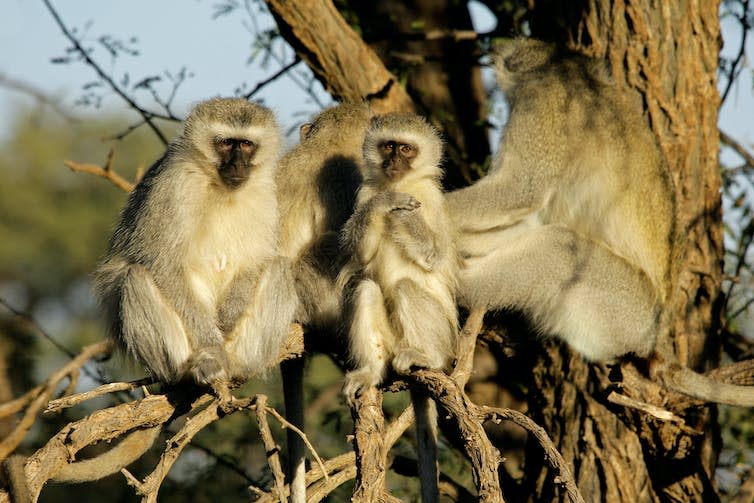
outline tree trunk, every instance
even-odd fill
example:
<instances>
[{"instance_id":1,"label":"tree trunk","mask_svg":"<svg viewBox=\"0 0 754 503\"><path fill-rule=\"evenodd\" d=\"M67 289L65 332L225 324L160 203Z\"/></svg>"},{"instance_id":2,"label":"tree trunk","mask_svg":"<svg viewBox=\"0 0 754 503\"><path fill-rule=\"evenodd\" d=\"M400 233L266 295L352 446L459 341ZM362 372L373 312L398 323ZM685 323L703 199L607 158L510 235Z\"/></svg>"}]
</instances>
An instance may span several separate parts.
<instances>
[{"instance_id":1,"label":"tree trunk","mask_svg":"<svg viewBox=\"0 0 754 503\"><path fill-rule=\"evenodd\" d=\"M682 245L683 266L675 293L674 343L679 362L701 371L717 363L719 355L719 334L722 303L721 285L723 252L717 122L719 99L715 81L720 40L717 2L666 2L593 0L567 3L542 0L535 2L531 20L532 36L556 41L591 56L609 59L618 85L625 83L637 90L646 109L648 119L669 162L676 187L679 227L686 238ZM533 419L541 422L572 466L583 495L588 499L616 502L655 501L718 501L712 478L719 448L715 408L663 396L663 391L647 386L642 392L666 401L666 407L682 417L699 435L609 403L606 399L610 380L603 369L589 365L559 345L551 344L541 353L533 373L528 402ZM527 472L533 493L531 500L551 500L554 487L533 456L528 456Z\"/></svg>"}]
</instances>

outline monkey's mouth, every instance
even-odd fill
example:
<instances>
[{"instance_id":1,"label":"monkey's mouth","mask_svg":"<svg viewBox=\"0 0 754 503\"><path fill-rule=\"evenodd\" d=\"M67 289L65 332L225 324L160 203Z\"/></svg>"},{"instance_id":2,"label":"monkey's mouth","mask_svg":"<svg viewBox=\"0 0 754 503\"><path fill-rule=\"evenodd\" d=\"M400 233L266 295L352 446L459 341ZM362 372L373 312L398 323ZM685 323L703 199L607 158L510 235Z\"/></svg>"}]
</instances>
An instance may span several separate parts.
<instances>
[{"instance_id":1,"label":"monkey's mouth","mask_svg":"<svg viewBox=\"0 0 754 503\"><path fill-rule=\"evenodd\" d=\"M251 163L229 163L224 165L223 165L219 171L219 175L223 183L230 188L237 188L244 184L244 182L248 179L251 168Z\"/></svg>"},{"instance_id":2,"label":"monkey's mouth","mask_svg":"<svg viewBox=\"0 0 754 503\"><path fill-rule=\"evenodd\" d=\"M406 169L401 166L394 163L387 163L383 167L386 175L390 180L394 181L400 179L406 173Z\"/></svg>"}]
</instances>

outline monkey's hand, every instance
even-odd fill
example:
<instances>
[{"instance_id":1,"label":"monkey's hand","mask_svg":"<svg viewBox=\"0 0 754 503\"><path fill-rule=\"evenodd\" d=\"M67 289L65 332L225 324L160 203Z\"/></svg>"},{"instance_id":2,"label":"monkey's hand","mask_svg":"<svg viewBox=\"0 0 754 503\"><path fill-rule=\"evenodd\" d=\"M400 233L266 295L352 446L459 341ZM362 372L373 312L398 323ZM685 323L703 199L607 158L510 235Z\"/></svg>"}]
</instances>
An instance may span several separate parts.
<instances>
[{"instance_id":1,"label":"monkey's hand","mask_svg":"<svg viewBox=\"0 0 754 503\"><path fill-rule=\"evenodd\" d=\"M373 197L373 202L375 206L387 212L404 211L412 211L420 207L421 203L410 194L401 192L391 191L384 191Z\"/></svg>"},{"instance_id":2,"label":"monkey's hand","mask_svg":"<svg viewBox=\"0 0 754 503\"><path fill-rule=\"evenodd\" d=\"M187 363L187 375L200 385L211 386L216 383L228 380L228 373L229 363L227 355L222 346L212 346L199 349L193 354Z\"/></svg>"}]
</instances>

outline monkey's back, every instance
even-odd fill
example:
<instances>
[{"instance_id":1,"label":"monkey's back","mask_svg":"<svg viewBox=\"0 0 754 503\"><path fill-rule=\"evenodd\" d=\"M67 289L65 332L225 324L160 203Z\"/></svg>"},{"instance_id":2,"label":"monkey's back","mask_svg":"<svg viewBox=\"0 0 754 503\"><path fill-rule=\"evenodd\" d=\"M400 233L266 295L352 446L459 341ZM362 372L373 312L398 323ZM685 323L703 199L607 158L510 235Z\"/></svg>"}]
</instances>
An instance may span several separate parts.
<instances>
[{"instance_id":1,"label":"monkey's back","mask_svg":"<svg viewBox=\"0 0 754 503\"><path fill-rule=\"evenodd\" d=\"M495 169L500 171L500 175L523 178L526 182L553 188L540 215L543 224L563 223L586 236L593 236L603 241L616 253L646 272L661 298L666 298L670 266L674 238L675 206L672 182L666 162L653 135L641 113L638 101L632 102L628 90L614 84L601 63L569 52L563 53L542 42L525 40L517 43L523 52L509 69L504 61L500 66L501 80L505 84L511 109ZM531 58L531 64L526 64L526 57Z\"/></svg>"}]
</instances>

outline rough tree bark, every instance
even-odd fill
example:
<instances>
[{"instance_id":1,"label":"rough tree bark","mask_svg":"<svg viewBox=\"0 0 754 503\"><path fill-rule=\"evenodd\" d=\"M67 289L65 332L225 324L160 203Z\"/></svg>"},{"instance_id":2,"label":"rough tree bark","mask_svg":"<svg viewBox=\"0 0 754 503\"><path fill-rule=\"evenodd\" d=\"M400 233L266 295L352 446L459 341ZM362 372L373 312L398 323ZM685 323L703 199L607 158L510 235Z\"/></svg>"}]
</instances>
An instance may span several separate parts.
<instances>
[{"instance_id":1,"label":"rough tree bark","mask_svg":"<svg viewBox=\"0 0 754 503\"><path fill-rule=\"evenodd\" d=\"M719 99L715 84L719 39L718 2L651 2L647 0L581 0L574 2L531 0L517 7L527 10L532 36L556 41L586 54L611 61L617 83L634 89L668 159L676 186L680 227L687 238L682 251L684 264L675 296L674 341L679 360L700 371L717 364L719 323L721 307L722 247L721 209L719 192L717 114ZM508 361L499 380L524 381L527 413L550 434L569 465L586 500L618 502L657 501L719 501L712 477L718 449L715 409L666 392L658 386L642 381L633 365L609 368L589 365L560 344L534 342ZM318 11L333 16L329 0L306 1L307 22L279 8L280 0L269 0L286 38L309 63L328 89L339 89L338 98L364 99L367 90L381 87L386 70L370 58L372 76L362 66L341 64L334 72L325 72L307 54L321 51L325 41L340 40L340 33L316 31ZM351 7L354 12L392 13L394 23L381 33L365 33L389 64L391 51L402 47L426 56L432 52L409 44L406 38L396 38L396 31L414 26L417 20L432 28L449 31L463 26L440 16L428 16L431 9L418 0L403 6L391 1L380 7ZM514 500L548 501L565 499L536 447L528 446L524 480L504 487L505 495ZM614 404L607 399L616 381L624 383L623 394L663 406L685 420L683 425L651 418L645 413ZM491 352L500 359L510 355L497 335L486 336ZM360 91L346 84L365 81ZM391 105L380 103L382 112L391 109Z\"/></svg>"},{"instance_id":2,"label":"rough tree bark","mask_svg":"<svg viewBox=\"0 0 754 503\"><path fill-rule=\"evenodd\" d=\"M610 61L616 81L637 90L648 113L648 119L668 159L675 182L680 229L687 238L682 246L683 267L675 297L675 348L680 362L701 371L717 364L719 353L718 336L722 303L721 286L723 253L718 156L717 114L720 100L716 87L717 60L720 44L718 2L667 2L588 0L566 3L542 0L535 2L531 20L532 36L558 41L584 53ZM571 460L583 495L606 501L718 501L712 476L718 452L715 409L664 395L661 390L651 387L631 390L638 397L661 403L682 417L699 434L690 436L689 431L606 404L604 392L610 381L603 370L588 365L562 348L550 346L535 366L529 403L533 418L545 426L567 460ZM549 499L552 486L534 464L526 466L533 480L533 500Z\"/></svg>"}]
</instances>

